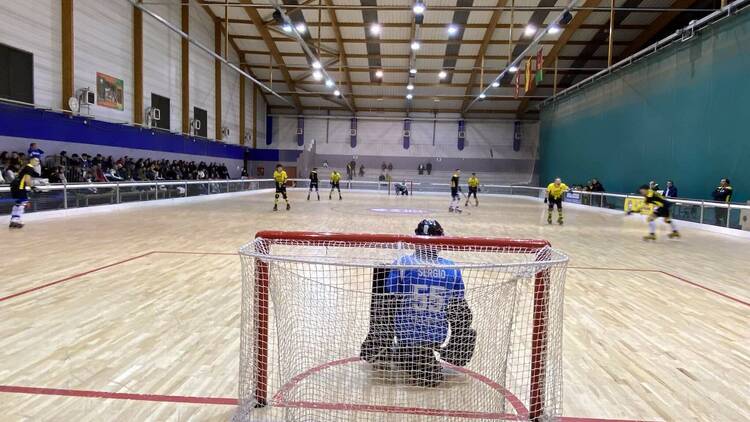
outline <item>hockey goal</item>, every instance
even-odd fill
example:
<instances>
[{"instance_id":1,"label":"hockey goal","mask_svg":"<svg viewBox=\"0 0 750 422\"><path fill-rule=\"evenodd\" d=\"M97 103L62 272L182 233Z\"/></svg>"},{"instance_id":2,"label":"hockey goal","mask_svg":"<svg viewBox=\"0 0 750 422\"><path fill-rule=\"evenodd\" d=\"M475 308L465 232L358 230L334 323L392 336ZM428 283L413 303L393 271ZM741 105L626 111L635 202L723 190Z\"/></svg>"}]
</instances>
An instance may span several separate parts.
<instances>
[{"instance_id":1,"label":"hockey goal","mask_svg":"<svg viewBox=\"0 0 750 422\"><path fill-rule=\"evenodd\" d=\"M365 421L554 420L562 412L562 323L564 279L568 258L545 241L513 239L264 231L240 250L243 273L239 390L239 405L234 421Z\"/></svg>"}]
</instances>

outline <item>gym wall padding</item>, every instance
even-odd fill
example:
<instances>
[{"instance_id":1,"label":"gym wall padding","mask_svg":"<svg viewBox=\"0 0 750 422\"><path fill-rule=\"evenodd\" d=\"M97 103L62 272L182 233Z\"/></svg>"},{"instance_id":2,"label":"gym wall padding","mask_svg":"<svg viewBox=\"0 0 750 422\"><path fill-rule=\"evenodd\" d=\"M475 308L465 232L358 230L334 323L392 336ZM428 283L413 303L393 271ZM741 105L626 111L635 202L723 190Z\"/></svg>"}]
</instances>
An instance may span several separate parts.
<instances>
[{"instance_id":1,"label":"gym wall padding","mask_svg":"<svg viewBox=\"0 0 750 422\"><path fill-rule=\"evenodd\" d=\"M722 177L730 178L735 188L735 201L750 199L750 48L750 9L702 31L688 41L676 43L659 52L590 85L543 108L541 112L540 145L541 184L546 184L555 177L560 176L568 183L584 183L592 178L599 178L609 191L634 192L640 184L655 180L663 186L667 179L673 179L682 197L707 199Z\"/></svg>"}]
</instances>

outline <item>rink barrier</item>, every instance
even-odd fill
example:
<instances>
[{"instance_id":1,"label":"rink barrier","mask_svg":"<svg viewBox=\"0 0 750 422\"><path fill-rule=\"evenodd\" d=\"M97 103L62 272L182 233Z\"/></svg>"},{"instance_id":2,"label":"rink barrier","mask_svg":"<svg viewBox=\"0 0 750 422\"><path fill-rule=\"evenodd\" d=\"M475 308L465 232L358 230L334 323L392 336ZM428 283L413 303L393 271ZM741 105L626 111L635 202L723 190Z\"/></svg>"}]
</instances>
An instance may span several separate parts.
<instances>
[{"instance_id":1,"label":"rink barrier","mask_svg":"<svg viewBox=\"0 0 750 422\"><path fill-rule=\"evenodd\" d=\"M31 194L31 206L27 211L32 212L73 209L86 207L158 200L273 189L275 184L273 179L241 179L237 180L205 180L89 183L50 184L37 186L38 191ZM750 205L681 198L669 198L673 203L673 218L700 224L737 229L750 230ZM592 207L624 211L627 203L642 197L637 194L627 194L578 191L573 190L566 194L566 202ZM485 184L480 186L480 195L505 195L529 197L543 199L546 194L546 188L518 185ZM394 182L382 181L340 180L341 190L388 193ZM430 183L410 181L411 194L430 193L445 193L449 188L449 183ZM14 202L11 197L9 185L0 186L0 215L9 215ZM289 179L290 189L309 189L309 179ZM330 180L320 180L320 190L330 189Z\"/></svg>"}]
</instances>

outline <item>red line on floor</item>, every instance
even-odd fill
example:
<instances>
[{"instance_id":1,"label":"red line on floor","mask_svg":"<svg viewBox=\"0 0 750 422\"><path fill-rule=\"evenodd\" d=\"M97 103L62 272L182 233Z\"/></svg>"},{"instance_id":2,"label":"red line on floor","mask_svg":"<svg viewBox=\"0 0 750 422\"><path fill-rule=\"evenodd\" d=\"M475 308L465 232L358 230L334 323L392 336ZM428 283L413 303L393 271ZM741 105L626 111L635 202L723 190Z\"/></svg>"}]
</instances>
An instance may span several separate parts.
<instances>
[{"instance_id":1,"label":"red line on floor","mask_svg":"<svg viewBox=\"0 0 750 422\"><path fill-rule=\"evenodd\" d=\"M665 271L656 269L624 268L614 268L587 266L570 266L571 269L588 270L615 271L646 272L659 273L679 281L701 289L717 295L740 304L750 307L750 302L743 300L720 291L711 288L699 283L691 281L687 279Z\"/></svg>"},{"instance_id":2,"label":"red line on floor","mask_svg":"<svg viewBox=\"0 0 750 422\"><path fill-rule=\"evenodd\" d=\"M239 401L235 398L213 397L191 396L180 396L149 394L127 393L122 393L101 391L47 388L15 386L0 385L0 392L5 393L14 393L21 394L62 396L105 399L128 400L142 401L163 402L202 404L225 405L237 405Z\"/></svg>"},{"instance_id":3,"label":"red line on floor","mask_svg":"<svg viewBox=\"0 0 750 422\"><path fill-rule=\"evenodd\" d=\"M214 255L231 256L235 256L240 254L237 252L232 253L226 252L209 252L187 251L153 251L150 253L157 254L173 254L196 255Z\"/></svg>"},{"instance_id":4,"label":"red line on floor","mask_svg":"<svg viewBox=\"0 0 750 422\"><path fill-rule=\"evenodd\" d=\"M73 397L101 399L144 401L167 403L176 403L222 405L237 406L239 401L235 398L195 396L183 396L156 394L122 393L101 391L68 389L35 387L0 385L0 393L22 394L33 395L47 395ZM612 419L573 417L561 417L560 422L647 422L640 420ZM514 419L516 415L507 415L507 419ZM286 407L294 407L294 403L288 403ZM356 409L366 411L368 409Z\"/></svg>"},{"instance_id":5,"label":"red line on floor","mask_svg":"<svg viewBox=\"0 0 750 422\"><path fill-rule=\"evenodd\" d=\"M132 261L151 255L154 252L149 252L136 256L99 267L76 274L57 280L9 295L4 297L0 297L0 302L1 302L20 296L40 290L72 280L80 277L106 269Z\"/></svg>"},{"instance_id":6,"label":"red line on floor","mask_svg":"<svg viewBox=\"0 0 750 422\"><path fill-rule=\"evenodd\" d=\"M564 416L559 419L562 422L649 422L645 420L614 419L591 418L585 417L568 417Z\"/></svg>"}]
</instances>

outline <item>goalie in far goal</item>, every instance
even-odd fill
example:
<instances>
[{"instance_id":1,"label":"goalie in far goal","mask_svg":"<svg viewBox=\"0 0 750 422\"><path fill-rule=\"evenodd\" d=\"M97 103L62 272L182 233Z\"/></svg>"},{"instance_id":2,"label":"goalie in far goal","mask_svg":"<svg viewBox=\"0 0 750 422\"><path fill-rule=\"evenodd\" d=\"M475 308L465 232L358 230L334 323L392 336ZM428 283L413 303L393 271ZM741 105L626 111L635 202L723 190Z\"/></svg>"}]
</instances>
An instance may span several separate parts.
<instances>
[{"instance_id":1,"label":"goalie in far goal","mask_svg":"<svg viewBox=\"0 0 750 422\"><path fill-rule=\"evenodd\" d=\"M465 289L460 269L450 268L455 264L447 259L439 257L437 248L429 245L417 246L414 254L401 257L394 264L405 268L378 268L374 270L369 332L361 348L360 357L380 369L404 374L415 384L427 387L435 387L445 380L440 359L456 366L466 366L473 356L476 340L476 331L471 328L472 313L464 296ZM415 230L416 235L433 236L443 236L443 229L436 220L422 220Z\"/></svg>"}]
</instances>

